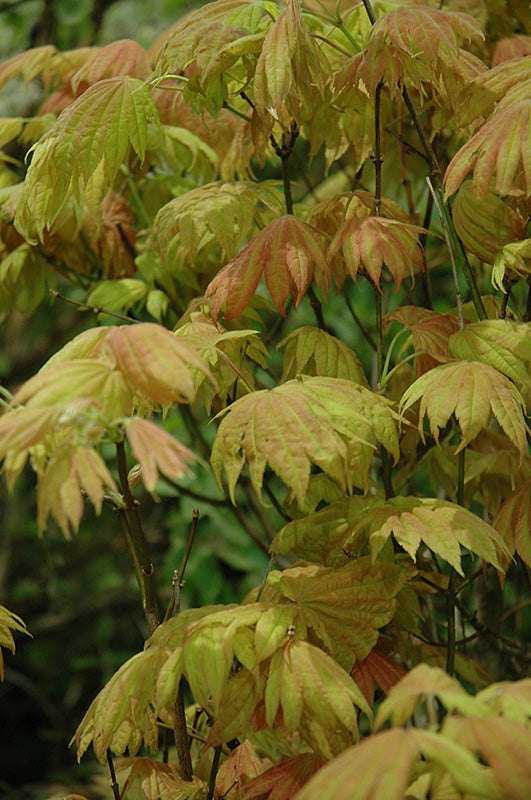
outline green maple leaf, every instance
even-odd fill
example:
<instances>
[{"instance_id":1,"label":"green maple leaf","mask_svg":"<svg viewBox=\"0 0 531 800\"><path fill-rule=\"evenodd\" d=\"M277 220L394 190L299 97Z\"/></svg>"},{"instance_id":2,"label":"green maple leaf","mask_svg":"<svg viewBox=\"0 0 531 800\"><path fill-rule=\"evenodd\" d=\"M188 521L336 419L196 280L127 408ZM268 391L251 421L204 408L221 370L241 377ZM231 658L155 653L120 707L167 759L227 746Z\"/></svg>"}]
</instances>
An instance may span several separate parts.
<instances>
[{"instance_id":1,"label":"green maple leaf","mask_svg":"<svg viewBox=\"0 0 531 800\"><path fill-rule=\"evenodd\" d=\"M360 385L337 378L315 377L289 381L271 390L258 391L241 398L222 413L225 417L220 424L212 452L211 463L219 483L223 467L227 475L231 496L234 503L234 489L245 462L248 462L252 482L256 492L260 493L264 472L267 464L293 491L299 502L303 502L309 484L311 463L315 464L345 491L349 491L353 483L366 487L375 438L398 458L398 439L394 414L388 401Z\"/></svg>"}]
</instances>

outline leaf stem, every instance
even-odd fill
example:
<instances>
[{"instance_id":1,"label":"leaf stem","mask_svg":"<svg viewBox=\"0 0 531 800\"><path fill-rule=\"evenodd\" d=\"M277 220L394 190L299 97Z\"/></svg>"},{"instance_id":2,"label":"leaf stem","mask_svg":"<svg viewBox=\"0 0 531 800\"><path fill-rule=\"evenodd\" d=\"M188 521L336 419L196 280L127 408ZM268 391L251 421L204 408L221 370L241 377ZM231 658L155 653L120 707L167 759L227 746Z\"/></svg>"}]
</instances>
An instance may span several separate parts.
<instances>
[{"instance_id":1,"label":"leaf stem","mask_svg":"<svg viewBox=\"0 0 531 800\"><path fill-rule=\"evenodd\" d=\"M456 570L452 567L451 569L448 588L446 593L447 627L447 650L446 671L451 677L455 672L456 640L456 612L457 590L456 586L457 574ZM457 501L458 505L463 506L464 500L465 466L465 458L466 448L463 448L458 455L458 464Z\"/></svg>"},{"instance_id":2,"label":"leaf stem","mask_svg":"<svg viewBox=\"0 0 531 800\"><path fill-rule=\"evenodd\" d=\"M138 510L138 505L132 495L128 480L124 441L116 442L117 458L117 467L124 504L124 510L127 521L134 565L138 561L140 576L139 584L144 612L150 636L159 625L154 579L154 567L150 560Z\"/></svg>"},{"instance_id":3,"label":"leaf stem","mask_svg":"<svg viewBox=\"0 0 531 800\"><path fill-rule=\"evenodd\" d=\"M173 590L171 599L165 614L164 621L168 620L175 609L177 615L180 611L180 591L183 587L184 574L194 540L200 514L198 509L194 508L192 514L192 521L186 549L183 558L180 568L174 572L173 581Z\"/></svg>"},{"instance_id":4,"label":"leaf stem","mask_svg":"<svg viewBox=\"0 0 531 800\"><path fill-rule=\"evenodd\" d=\"M215 749L211 768L209 778L209 789L208 794L206 800L213 800L214 795L216 778L217 776L222 749L222 745L218 745Z\"/></svg>"},{"instance_id":5,"label":"leaf stem","mask_svg":"<svg viewBox=\"0 0 531 800\"><path fill-rule=\"evenodd\" d=\"M111 778L111 787L113 794L114 800L121 800L120 789L116 777L112 755L108 748L106 755L108 765Z\"/></svg>"},{"instance_id":6,"label":"leaf stem","mask_svg":"<svg viewBox=\"0 0 531 800\"><path fill-rule=\"evenodd\" d=\"M89 311L97 315L104 314L129 323L139 324L139 320L134 319L134 318L116 313L99 306L92 306L87 303L74 300L63 295L55 290L50 290L50 294L54 297L84 310Z\"/></svg>"}]
</instances>

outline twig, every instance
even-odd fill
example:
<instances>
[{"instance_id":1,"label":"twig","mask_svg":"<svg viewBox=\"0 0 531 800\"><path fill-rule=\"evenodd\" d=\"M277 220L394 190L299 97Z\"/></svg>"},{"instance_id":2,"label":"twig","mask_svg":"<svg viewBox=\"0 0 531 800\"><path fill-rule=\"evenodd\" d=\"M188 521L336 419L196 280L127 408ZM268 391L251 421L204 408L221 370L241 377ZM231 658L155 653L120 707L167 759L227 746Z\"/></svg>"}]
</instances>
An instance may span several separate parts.
<instances>
[{"instance_id":1,"label":"twig","mask_svg":"<svg viewBox=\"0 0 531 800\"><path fill-rule=\"evenodd\" d=\"M97 315L103 314L131 323L139 324L139 321L131 317L119 314L106 309L101 306L93 306L87 303L74 300L63 295L55 290L50 290L51 295L56 298L64 301L83 310L91 312Z\"/></svg>"},{"instance_id":2,"label":"twig","mask_svg":"<svg viewBox=\"0 0 531 800\"><path fill-rule=\"evenodd\" d=\"M115 772L114 765L111 753L109 749L106 751L107 761L111 778L111 786L113 794L115 800L121 800L119 785L117 781Z\"/></svg>"}]
</instances>

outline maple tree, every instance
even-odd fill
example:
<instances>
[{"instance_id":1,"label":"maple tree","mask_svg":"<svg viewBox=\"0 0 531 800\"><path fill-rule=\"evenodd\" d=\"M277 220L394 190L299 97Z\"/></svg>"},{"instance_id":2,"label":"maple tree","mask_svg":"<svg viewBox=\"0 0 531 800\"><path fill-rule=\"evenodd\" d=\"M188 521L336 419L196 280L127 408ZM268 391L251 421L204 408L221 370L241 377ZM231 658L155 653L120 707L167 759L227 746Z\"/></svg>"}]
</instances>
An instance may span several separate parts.
<instances>
[{"instance_id":1,"label":"maple tree","mask_svg":"<svg viewBox=\"0 0 531 800\"><path fill-rule=\"evenodd\" d=\"M100 515L112 507L130 556L145 616L146 639L94 698L72 739L79 759L89 748L109 770L113 797L285 800L472 798L527 800L531 795L531 688L526 647L512 643L512 675L488 675L465 646L491 631L470 608L469 597L491 578L507 590L515 564L527 577L531 562L531 462L527 416L531 399L531 150L531 15L518 0L427 3L216 0L179 19L148 51L132 40L62 52L49 43L26 51L0 65L0 87L17 77L40 82L45 98L34 116L0 119L0 144L23 148L27 169L7 156L1 161L0 315L32 314L49 296L92 312L88 324L21 386L1 386L0 456L10 489L28 467L36 474L38 526L43 532L53 519L67 538L79 529L87 503ZM184 574L200 513L194 514L188 547L169 593L155 573L143 525L142 499L166 484L208 506L200 476L211 469L223 501L272 560L261 585L237 603L185 608ZM13 631L26 631L20 617L0 606L0 646L14 650ZM245 522L250 509L262 530ZM166 590L166 614L158 598Z\"/></svg>"}]
</instances>

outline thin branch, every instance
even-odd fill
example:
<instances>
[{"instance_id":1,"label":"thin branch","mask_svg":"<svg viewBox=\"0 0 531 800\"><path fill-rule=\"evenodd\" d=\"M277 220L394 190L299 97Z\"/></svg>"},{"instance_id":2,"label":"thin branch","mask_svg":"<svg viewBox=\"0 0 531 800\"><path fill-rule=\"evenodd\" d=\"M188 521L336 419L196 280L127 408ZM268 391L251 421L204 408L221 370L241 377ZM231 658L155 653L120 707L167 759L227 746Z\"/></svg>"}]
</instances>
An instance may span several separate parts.
<instances>
[{"instance_id":1,"label":"thin branch","mask_svg":"<svg viewBox=\"0 0 531 800\"><path fill-rule=\"evenodd\" d=\"M209 789L208 794L206 800L213 800L215 788L215 784L219 766L222 749L222 745L218 745L215 749L210 773L209 778Z\"/></svg>"},{"instance_id":2,"label":"thin branch","mask_svg":"<svg viewBox=\"0 0 531 800\"><path fill-rule=\"evenodd\" d=\"M111 778L111 788L113 792L114 800L121 800L120 790L119 785L117 781L115 772L114 765L111 753L109 749L107 749L106 758L107 756L107 761Z\"/></svg>"},{"instance_id":3,"label":"thin branch","mask_svg":"<svg viewBox=\"0 0 531 800\"><path fill-rule=\"evenodd\" d=\"M97 315L103 314L131 323L139 324L139 321L131 317L119 314L106 309L101 306L93 306L87 303L74 300L63 295L55 290L50 290L51 295L56 298L64 301L83 310L91 312Z\"/></svg>"}]
</instances>

